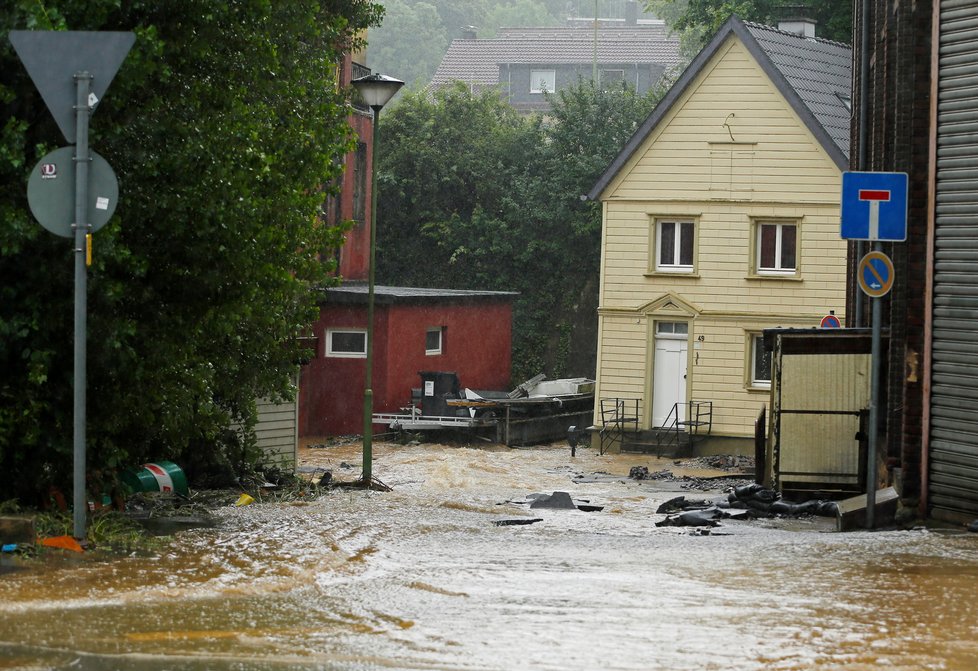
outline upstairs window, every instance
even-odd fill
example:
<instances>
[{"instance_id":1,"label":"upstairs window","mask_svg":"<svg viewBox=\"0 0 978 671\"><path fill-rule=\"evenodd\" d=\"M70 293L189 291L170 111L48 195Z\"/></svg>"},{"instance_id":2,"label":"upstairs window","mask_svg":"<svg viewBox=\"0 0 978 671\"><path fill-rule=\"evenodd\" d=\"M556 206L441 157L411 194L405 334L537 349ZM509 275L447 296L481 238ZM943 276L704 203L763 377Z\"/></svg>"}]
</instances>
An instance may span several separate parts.
<instances>
[{"instance_id":1,"label":"upstairs window","mask_svg":"<svg viewBox=\"0 0 978 671\"><path fill-rule=\"evenodd\" d=\"M694 272L694 236L695 228L692 221L672 221L660 220L656 222L655 243L655 270L661 272L690 273Z\"/></svg>"},{"instance_id":2,"label":"upstairs window","mask_svg":"<svg viewBox=\"0 0 978 671\"><path fill-rule=\"evenodd\" d=\"M555 70L531 70L530 77L530 93L551 93L555 92Z\"/></svg>"},{"instance_id":3,"label":"upstairs window","mask_svg":"<svg viewBox=\"0 0 978 671\"><path fill-rule=\"evenodd\" d=\"M756 226L756 274L794 275L797 270L797 225L792 223L777 223L759 222Z\"/></svg>"}]
</instances>

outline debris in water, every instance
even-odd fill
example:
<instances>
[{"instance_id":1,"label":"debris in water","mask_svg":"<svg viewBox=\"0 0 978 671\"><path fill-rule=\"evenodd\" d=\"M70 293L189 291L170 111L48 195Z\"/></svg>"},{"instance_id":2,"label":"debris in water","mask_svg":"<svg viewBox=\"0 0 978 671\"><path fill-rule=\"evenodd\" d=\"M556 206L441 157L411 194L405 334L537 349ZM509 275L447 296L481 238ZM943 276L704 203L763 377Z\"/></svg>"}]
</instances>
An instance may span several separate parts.
<instances>
[{"instance_id":1,"label":"debris in water","mask_svg":"<svg viewBox=\"0 0 978 671\"><path fill-rule=\"evenodd\" d=\"M555 491L552 495L538 494L531 495L532 501L529 508L572 509L577 507L574 503L569 493L561 491Z\"/></svg>"},{"instance_id":2,"label":"debris in water","mask_svg":"<svg viewBox=\"0 0 978 671\"><path fill-rule=\"evenodd\" d=\"M677 515L668 517L654 524L658 527L669 526L689 526L693 527L708 526L712 527L719 525L718 519L723 515L719 508L713 507L701 510L694 510L683 512Z\"/></svg>"},{"instance_id":3,"label":"debris in water","mask_svg":"<svg viewBox=\"0 0 978 671\"><path fill-rule=\"evenodd\" d=\"M839 508L834 501L812 500L800 503L791 503L780 499L780 494L757 483L734 486L725 499L707 500L688 500L683 496L676 497L661 504L656 512L662 514L681 513L656 523L656 526L702 526L720 519L744 519L754 517L765 517L782 516L795 517L809 515L835 517Z\"/></svg>"},{"instance_id":4,"label":"debris in water","mask_svg":"<svg viewBox=\"0 0 978 671\"><path fill-rule=\"evenodd\" d=\"M543 521L542 518L522 518L518 519L512 519L498 520L493 522L494 525L499 526L528 525L538 522Z\"/></svg>"},{"instance_id":5,"label":"debris in water","mask_svg":"<svg viewBox=\"0 0 978 671\"><path fill-rule=\"evenodd\" d=\"M254 502L254 498L246 493L242 493L236 502L234 506L242 506L249 505Z\"/></svg>"},{"instance_id":6,"label":"debris in water","mask_svg":"<svg viewBox=\"0 0 978 671\"><path fill-rule=\"evenodd\" d=\"M542 508L572 510L575 509L585 512L598 512L604 509L604 506L600 505L591 504L589 500L581 500L575 501L568 492L557 491L550 494L535 493L527 496L527 500L520 501L512 500L508 500L503 503L523 505L529 504L529 508Z\"/></svg>"},{"instance_id":7,"label":"debris in water","mask_svg":"<svg viewBox=\"0 0 978 671\"><path fill-rule=\"evenodd\" d=\"M65 535L61 536L53 537L43 539L39 542L44 546L58 548L80 553L84 552L83 547L79 544L77 540L70 536Z\"/></svg>"}]
</instances>

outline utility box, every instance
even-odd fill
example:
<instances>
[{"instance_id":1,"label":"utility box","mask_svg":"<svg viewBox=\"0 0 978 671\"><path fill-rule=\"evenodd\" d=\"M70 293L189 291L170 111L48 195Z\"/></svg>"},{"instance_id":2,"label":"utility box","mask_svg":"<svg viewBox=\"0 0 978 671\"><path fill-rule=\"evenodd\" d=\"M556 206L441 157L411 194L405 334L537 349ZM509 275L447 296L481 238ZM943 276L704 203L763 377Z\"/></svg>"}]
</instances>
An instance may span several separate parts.
<instances>
[{"instance_id":1,"label":"utility box","mask_svg":"<svg viewBox=\"0 0 978 671\"><path fill-rule=\"evenodd\" d=\"M865 491L868 438L868 413L871 391L871 331L867 329L769 329L764 331L765 345L772 353L771 413L767 436L764 483L790 499L850 497Z\"/></svg>"},{"instance_id":2,"label":"utility box","mask_svg":"<svg viewBox=\"0 0 978 671\"><path fill-rule=\"evenodd\" d=\"M453 372L422 371L418 372L422 380L422 415L430 417L439 416L450 416L455 414L456 409L449 410L446 400L459 398L459 382L457 374Z\"/></svg>"}]
</instances>

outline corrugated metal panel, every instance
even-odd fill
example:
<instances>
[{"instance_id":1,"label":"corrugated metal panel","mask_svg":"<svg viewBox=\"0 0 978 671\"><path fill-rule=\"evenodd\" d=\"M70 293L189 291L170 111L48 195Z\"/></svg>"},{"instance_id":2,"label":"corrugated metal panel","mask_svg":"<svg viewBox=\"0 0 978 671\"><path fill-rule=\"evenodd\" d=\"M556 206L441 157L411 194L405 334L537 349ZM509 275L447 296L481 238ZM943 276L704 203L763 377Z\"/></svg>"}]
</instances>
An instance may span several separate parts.
<instances>
[{"instance_id":1,"label":"corrugated metal panel","mask_svg":"<svg viewBox=\"0 0 978 671\"><path fill-rule=\"evenodd\" d=\"M958 0L941 2L938 101L937 196L936 210L932 380L929 475L929 510L935 518L958 521L978 517L978 417L973 410L978 402L978 0Z\"/></svg>"}]
</instances>

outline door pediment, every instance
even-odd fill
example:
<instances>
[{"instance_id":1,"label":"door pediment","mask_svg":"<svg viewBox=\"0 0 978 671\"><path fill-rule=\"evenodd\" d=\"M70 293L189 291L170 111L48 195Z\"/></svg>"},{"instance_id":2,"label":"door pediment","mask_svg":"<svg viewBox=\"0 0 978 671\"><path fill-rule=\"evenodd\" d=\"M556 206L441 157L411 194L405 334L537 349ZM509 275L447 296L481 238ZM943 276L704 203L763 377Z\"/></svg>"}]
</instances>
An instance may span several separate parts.
<instances>
[{"instance_id":1,"label":"door pediment","mask_svg":"<svg viewBox=\"0 0 978 671\"><path fill-rule=\"evenodd\" d=\"M648 316L684 318L688 319L697 317L701 313L701 309L693 303L685 300L678 295L672 292L667 292L659 297L639 307L636 311Z\"/></svg>"}]
</instances>

